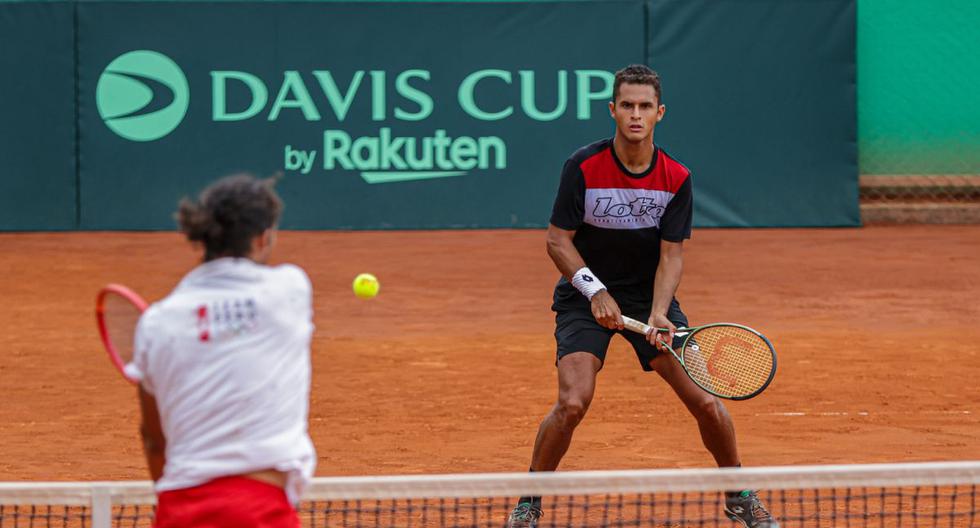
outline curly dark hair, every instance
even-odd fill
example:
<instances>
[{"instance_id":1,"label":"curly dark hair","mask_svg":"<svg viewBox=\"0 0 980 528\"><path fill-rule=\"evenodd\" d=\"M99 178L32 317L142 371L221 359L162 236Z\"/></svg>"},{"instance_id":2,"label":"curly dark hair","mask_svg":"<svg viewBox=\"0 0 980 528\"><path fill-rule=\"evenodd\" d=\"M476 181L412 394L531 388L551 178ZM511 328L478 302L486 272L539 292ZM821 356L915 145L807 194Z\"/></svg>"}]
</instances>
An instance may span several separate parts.
<instances>
[{"instance_id":1,"label":"curly dark hair","mask_svg":"<svg viewBox=\"0 0 980 528\"><path fill-rule=\"evenodd\" d=\"M206 187L195 200L185 197L180 202L175 216L181 230L190 241L202 243L205 249L205 262L220 257L247 257L251 252L251 244L253 239L277 224L283 207L282 201L274 190L275 178L260 179L248 174L239 174L223 178Z\"/></svg>"},{"instance_id":2,"label":"curly dark hair","mask_svg":"<svg viewBox=\"0 0 980 528\"><path fill-rule=\"evenodd\" d=\"M615 101L619 94L619 89L622 84L645 84L653 87L657 98L657 103L662 103L661 81L658 73L645 65L639 64L632 64L616 72L614 82L613 101Z\"/></svg>"}]
</instances>

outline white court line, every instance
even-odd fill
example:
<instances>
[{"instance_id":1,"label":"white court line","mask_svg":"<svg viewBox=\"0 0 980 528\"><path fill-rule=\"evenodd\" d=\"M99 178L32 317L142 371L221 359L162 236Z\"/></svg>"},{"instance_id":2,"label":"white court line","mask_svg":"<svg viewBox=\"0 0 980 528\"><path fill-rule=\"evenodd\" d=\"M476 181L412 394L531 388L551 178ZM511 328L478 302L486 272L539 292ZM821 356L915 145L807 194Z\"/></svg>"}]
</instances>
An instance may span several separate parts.
<instances>
[{"instance_id":1,"label":"white court line","mask_svg":"<svg viewBox=\"0 0 980 528\"><path fill-rule=\"evenodd\" d=\"M971 415L973 412L966 410L958 410L954 411L925 411L903 412L880 412L858 411L835 411L813 412L783 412L755 413L754 416L783 416L787 417L808 416L870 416L907 415Z\"/></svg>"}]
</instances>

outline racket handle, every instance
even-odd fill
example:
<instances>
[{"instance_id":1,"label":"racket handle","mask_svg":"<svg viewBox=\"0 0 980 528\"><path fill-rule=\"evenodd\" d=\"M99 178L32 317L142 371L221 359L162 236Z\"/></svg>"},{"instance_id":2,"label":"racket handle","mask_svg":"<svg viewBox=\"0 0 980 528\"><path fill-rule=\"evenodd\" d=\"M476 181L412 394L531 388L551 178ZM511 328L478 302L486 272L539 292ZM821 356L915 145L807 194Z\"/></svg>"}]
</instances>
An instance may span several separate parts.
<instances>
[{"instance_id":1,"label":"racket handle","mask_svg":"<svg viewBox=\"0 0 980 528\"><path fill-rule=\"evenodd\" d=\"M635 332L646 335L650 333L654 329L646 324L639 321L623 315L624 326L628 329Z\"/></svg>"},{"instance_id":2,"label":"racket handle","mask_svg":"<svg viewBox=\"0 0 980 528\"><path fill-rule=\"evenodd\" d=\"M635 332L646 335L652 331L653 327L639 321L626 316L622 316L624 322L624 326L628 329ZM692 329L684 327L680 327L676 329L674 336L677 337L684 337L693 331ZM667 332L667 329L659 329L660 332Z\"/></svg>"},{"instance_id":3,"label":"racket handle","mask_svg":"<svg viewBox=\"0 0 980 528\"><path fill-rule=\"evenodd\" d=\"M649 335L654 329L654 328L646 324L623 315L624 327L630 330L645 335ZM670 345L658 337L657 341L664 347L664 350L669 351L683 366L683 362ZM687 331L685 327L684 332L675 333L675 335L686 335ZM666 332L666 329L659 329L659 331Z\"/></svg>"}]
</instances>

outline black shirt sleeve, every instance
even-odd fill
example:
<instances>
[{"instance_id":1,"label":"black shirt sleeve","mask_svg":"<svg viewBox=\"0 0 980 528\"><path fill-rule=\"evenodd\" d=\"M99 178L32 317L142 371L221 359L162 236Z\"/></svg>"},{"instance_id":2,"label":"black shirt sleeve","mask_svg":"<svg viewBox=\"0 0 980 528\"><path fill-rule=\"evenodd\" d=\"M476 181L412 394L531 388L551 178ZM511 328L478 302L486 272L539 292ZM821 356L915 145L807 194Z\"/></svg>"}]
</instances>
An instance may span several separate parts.
<instances>
[{"instance_id":1,"label":"black shirt sleeve","mask_svg":"<svg viewBox=\"0 0 980 528\"><path fill-rule=\"evenodd\" d=\"M660 232L661 238L670 242L680 242L691 237L693 212L693 205L692 174L688 176L678 191L668 204L661 219Z\"/></svg>"},{"instance_id":2,"label":"black shirt sleeve","mask_svg":"<svg viewBox=\"0 0 980 528\"><path fill-rule=\"evenodd\" d=\"M562 170L560 183L553 207L550 223L559 228L569 230L577 230L584 221L584 208L585 180L577 161L570 159L565 162Z\"/></svg>"}]
</instances>

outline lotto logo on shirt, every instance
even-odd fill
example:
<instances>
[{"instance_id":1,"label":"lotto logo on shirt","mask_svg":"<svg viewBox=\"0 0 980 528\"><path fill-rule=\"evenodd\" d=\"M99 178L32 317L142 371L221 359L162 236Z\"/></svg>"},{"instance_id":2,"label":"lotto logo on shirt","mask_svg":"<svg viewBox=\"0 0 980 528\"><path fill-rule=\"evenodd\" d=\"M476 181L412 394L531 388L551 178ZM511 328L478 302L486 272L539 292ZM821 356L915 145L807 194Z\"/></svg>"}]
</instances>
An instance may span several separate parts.
<instances>
[{"instance_id":1,"label":"lotto logo on shirt","mask_svg":"<svg viewBox=\"0 0 980 528\"><path fill-rule=\"evenodd\" d=\"M257 302L251 298L218 300L199 305L195 311L198 337L200 342L208 342L248 332L256 326L257 320Z\"/></svg>"},{"instance_id":2,"label":"lotto logo on shirt","mask_svg":"<svg viewBox=\"0 0 980 528\"><path fill-rule=\"evenodd\" d=\"M587 206L585 222L594 226L615 229L637 229L658 227L667 205L674 195L665 191L642 189L587 189L585 202Z\"/></svg>"}]
</instances>

